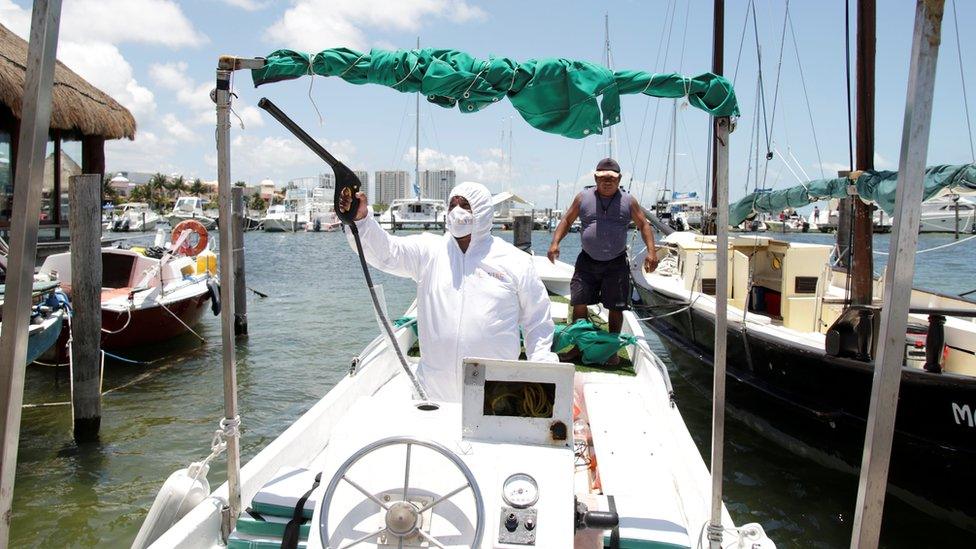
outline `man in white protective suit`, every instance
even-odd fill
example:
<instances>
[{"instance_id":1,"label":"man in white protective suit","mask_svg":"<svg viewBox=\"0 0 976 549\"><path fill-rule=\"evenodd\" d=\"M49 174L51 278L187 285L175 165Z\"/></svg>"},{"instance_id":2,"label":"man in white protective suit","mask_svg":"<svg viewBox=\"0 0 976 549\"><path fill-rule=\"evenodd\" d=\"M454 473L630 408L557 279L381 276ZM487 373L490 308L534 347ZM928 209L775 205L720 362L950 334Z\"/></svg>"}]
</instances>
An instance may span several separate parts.
<instances>
[{"instance_id":1,"label":"man in white protective suit","mask_svg":"<svg viewBox=\"0 0 976 549\"><path fill-rule=\"evenodd\" d=\"M517 359L520 353L520 327L528 360L554 362L558 359L551 349L554 329L547 292L533 265L532 257L490 233L493 221L492 197L487 188L479 183L463 182L451 190L446 225L447 231L443 236L427 233L399 237L388 234L369 214L365 193L359 193L360 205L355 217L367 263L393 275L408 277L417 282L418 324L421 359L416 374L432 400L457 402L461 396L461 360L466 357ZM353 235L347 230L347 238L355 250Z\"/></svg>"}]
</instances>

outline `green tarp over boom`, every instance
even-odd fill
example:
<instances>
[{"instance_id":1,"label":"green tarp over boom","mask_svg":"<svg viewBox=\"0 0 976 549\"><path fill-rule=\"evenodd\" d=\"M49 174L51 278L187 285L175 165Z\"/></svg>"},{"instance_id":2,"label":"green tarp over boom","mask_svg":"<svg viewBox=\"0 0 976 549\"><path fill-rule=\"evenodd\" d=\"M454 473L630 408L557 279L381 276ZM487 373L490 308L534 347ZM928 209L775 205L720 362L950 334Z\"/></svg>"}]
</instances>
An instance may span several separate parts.
<instances>
[{"instance_id":1,"label":"green tarp over boom","mask_svg":"<svg viewBox=\"0 0 976 549\"><path fill-rule=\"evenodd\" d=\"M265 67L251 71L255 86L310 75L337 76L353 84L380 84L406 93L421 92L432 103L449 108L457 105L462 113L478 111L507 96L515 108L530 125L543 131L573 138L602 133L603 128L620 122L620 95L642 93L653 97L676 98L687 96L690 104L714 116L737 116L739 112L732 85L723 77L707 73L692 78L673 73L659 74L640 71L615 71L589 62L557 58L529 60L521 63L508 58L498 57L482 60L456 50L432 49L387 51L376 49L363 53L346 48L333 48L312 55L290 50L278 50L267 56Z\"/></svg>"},{"instance_id":2,"label":"green tarp over boom","mask_svg":"<svg viewBox=\"0 0 976 549\"><path fill-rule=\"evenodd\" d=\"M735 226L761 212L777 213L788 207L797 208L821 200L847 197L848 177L812 180L803 185L777 191L750 194L730 206L729 224ZM955 193L966 194L976 193L976 164L938 165L925 168L923 201L931 199L944 190ZM866 201L873 201L887 214L894 216L898 171L865 171L857 179L855 183L859 196Z\"/></svg>"}]
</instances>

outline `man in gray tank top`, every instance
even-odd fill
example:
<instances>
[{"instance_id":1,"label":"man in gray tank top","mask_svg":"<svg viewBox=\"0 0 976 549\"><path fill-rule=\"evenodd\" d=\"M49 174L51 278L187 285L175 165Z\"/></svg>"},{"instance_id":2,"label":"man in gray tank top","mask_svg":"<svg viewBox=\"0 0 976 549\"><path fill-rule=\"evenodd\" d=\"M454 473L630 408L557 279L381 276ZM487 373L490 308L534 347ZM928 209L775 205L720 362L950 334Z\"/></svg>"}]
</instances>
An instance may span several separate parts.
<instances>
[{"instance_id":1,"label":"man in gray tank top","mask_svg":"<svg viewBox=\"0 0 976 549\"><path fill-rule=\"evenodd\" d=\"M547 257L554 262L559 256L559 245L576 219L580 218L582 250L576 260L575 269L571 284L571 304L573 308L573 321L587 318L587 306L601 302L609 312L609 332L619 333L622 327L623 311L627 309L630 290L629 271L626 250L629 222L634 222L648 250L644 266L648 272L655 270L658 262L654 246L654 238L651 226L635 198L620 188L620 165L609 157L598 162L594 176L597 185L584 188L576 197L562 218L554 233ZM580 356L579 350L575 348L559 358L565 361L573 361ZM619 356L615 355L607 363L608 367L619 364Z\"/></svg>"}]
</instances>

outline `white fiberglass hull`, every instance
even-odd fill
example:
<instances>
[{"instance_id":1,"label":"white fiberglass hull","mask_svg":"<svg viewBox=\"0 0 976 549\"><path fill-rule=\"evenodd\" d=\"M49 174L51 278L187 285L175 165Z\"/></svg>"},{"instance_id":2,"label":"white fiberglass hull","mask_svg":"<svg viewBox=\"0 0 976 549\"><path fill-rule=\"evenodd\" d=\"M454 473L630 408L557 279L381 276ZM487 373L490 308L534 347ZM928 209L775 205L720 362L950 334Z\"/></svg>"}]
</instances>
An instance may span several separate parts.
<instances>
[{"instance_id":1,"label":"white fiberglass hull","mask_svg":"<svg viewBox=\"0 0 976 549\"><path fill-rule=\"evenodd\" d=\"M575 374L577 390L587 395L589 424L593 426L593 444L600 459L600 474L606 494L613 490L617 501L641 501L635 518L658 542L691 547L708 517L710 482L707 469L671 397L667 371L642 340L643 333L636 315L625 313L623 332L641 336L637 343L628 347L637 377L594 372ZM459 431L461 406L448 403L428 417L409 408L372 423L369 417L410 398L412 391L386 338L377 336L358 356L358 366L324 397L241 469L243 509L282 466L322 471L321 484L326 486L338 463L359 447L358 438L378 438L391 429L400 429L441 442L472 468L486 502L484 538L479 548L497 548L500 520L496 502L504 468L514 466L505 459L488 457L499 450L466 439ZM586 465L574 467L570 449L513 446L511 451L528 452L534 459L554 458L548 468L527 461L519 466L534 470L536 475L560 476L566 487L575 486L567 493L539 484L547 499L539 499L540 539L558 540L537 547L603 547L603 531L593 531L593 536L576 535L573 525L573 490L583 498L593 497ZM228 495L226 482L156 541L153 547L220 547L221 509ZM552 293L566 291L573 267L563 264L548 267L540 262L537 267ZM403 349L410 349L416 340L412 330L406 326L396 330L396 336ZM322 547L317 520L312 519L309 547ZM442 539L448 547L470 546L470 540L457 535ZM569 310L562 300L553 303L553 317L565 318ZM418 465L411 474L410 487L422 481L424 470ZM462 502L471 500L470 495L457 495L459 513L467 509ZM363 543L363 547L386 547L373 539ZM625 539L637 530L620 529ZM607 434L619 427L619 440ZM723 512L725 525L732 527L730 516ZM446 493L435 487L433 494ZM413 306L406 314L416 314Z\"/></svg>"},{"instance_id":2,"label":"white fiberglass hull","mask_svg":"<svg viewBox=\"0 0 976 549\"><path fill-rule=\"evenodd\" d=\"M296 219L292 218L269 218L265 217L262 222L263 230L266 232L296 232L305 230L307 224L307 220L300 218Z\"/></svg>"},{"instance_id":3,"label":"white fiberglass hull","mask_svg":"<svg viewBox=\"0 0 976 549\"><path fill-rule=\"evenodd\" d=\"M171 214L166 216L167 221L171 227L174 227L181 222L187 220L192 219L200 223L208 230L212 229L216 224L216 220L207 216L199 215L181 215Z\"/></svg>"}]
</instances>

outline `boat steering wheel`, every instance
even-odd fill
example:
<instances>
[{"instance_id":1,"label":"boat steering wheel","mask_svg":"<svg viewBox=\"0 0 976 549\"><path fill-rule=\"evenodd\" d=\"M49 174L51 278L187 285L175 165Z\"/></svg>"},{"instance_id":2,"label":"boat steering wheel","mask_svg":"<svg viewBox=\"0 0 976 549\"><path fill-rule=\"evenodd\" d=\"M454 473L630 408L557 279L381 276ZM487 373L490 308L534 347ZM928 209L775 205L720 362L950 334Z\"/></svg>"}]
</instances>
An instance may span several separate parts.
<instances>
[{"instance_id":1,"label":"boat steering wheel","mask_svg":"<svg viewBox=\"0 0 976 549\"><path fill-rule=\"evenodd\" d=\"M357 545L384 534L393 537L401 548L406 538L418 535L434 547L444 548L443 544L424 530L423 513L469 488L475 501L476 513L475 527L469 547L479 547L482 540L485 523L484 505L481 493L473 474L464 462L452 451L438 443L411 437L390 437L369 444L358 450L341 465L333 476L324 494L320 510L320 533L324 547L331 548L329 541L331 537L327 523L332 500L340 482L344 481L385 510L385 527L333 549L343 549ZM441 455L453 464L463 474L466 483L422 506L407 500L409 481L411 449L413 445L425 447ZM348 471L365 456L383 448L398 445L406 445L406 453L402 499L395 501L385 501L366 490L347 476Z\"/></svg>"}]
</instances>

